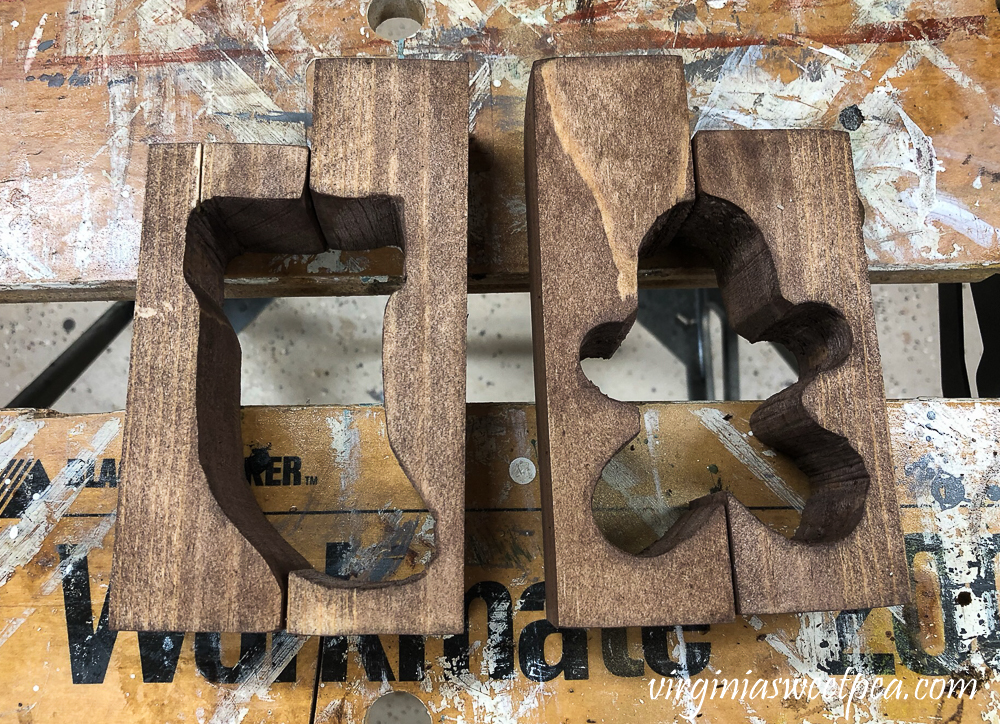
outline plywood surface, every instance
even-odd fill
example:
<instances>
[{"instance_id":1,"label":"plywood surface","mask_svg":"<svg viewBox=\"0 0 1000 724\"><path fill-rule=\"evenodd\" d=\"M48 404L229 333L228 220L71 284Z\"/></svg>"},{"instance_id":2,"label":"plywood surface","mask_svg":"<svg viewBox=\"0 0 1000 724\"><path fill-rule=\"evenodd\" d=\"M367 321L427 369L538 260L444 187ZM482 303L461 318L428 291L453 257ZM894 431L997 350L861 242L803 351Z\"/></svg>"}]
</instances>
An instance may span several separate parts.
<instances>
[{"instance_id":1,"label":"plywood surface","mask_svg":"<svg viewBox=\"0 0 1000 724\"><path fill-rule=\"evenodd\" d=\"M534 408L526 405L474 405L469 408L466 583L470 622L469 637L327 637L110 633L106 618L121 428L121 413L68 417L9 411L0 416L0 462L4 468L0 526L0 721L80 721L81 711L103 721L325 722L360 721L371 702L389 690L410 691L427 704L434 721L675 721L686 715L701 721L899 720L916 722L994 720L1000 706L994 688L1000 663L995 561L1000 545L1000 491L995 484L1000 404L925 400L889 403L889 419L914 605L873 611L745 617L708 628L552 630L542 621L544 596ZM247 480L267 517L315 566L348 579L387 580L419 573L434 545L434 528L388 449L381 407L245 408L243 420ZM637 552L661 536L683 505L713 489L731 491L768 525L789 536L808 491L788 460L764 448L747 430L754 403L643 405L643 443L618 455L598 489L594 513L615 544ZM651 699L662 677L673 684L739 678L741 691L706 699L696 718L697 696ZM816 684L811 700L784 701L742 693L742 679ZM889 692L889 698L849 695L857 671ZM977 694L949 697L939 690L956 681L976 681Z\"/></svg>"},{"instance_id":2,"label":"plywood surface","mask_svg":"<svg viewBox=\"0 0 1000 724\"><path fill-rule=\"evenodd\" d=\"M811 127L850 129L859 185L866 208L865 240L875 281L920 281L983 278L997 262L1000 86L1000 15L993 0L846 0L713 0L707 3L671 3L515 0L447 0L428 2L426 28L400 48L371 34L359 6L312 0L261 0L251 3L145 0L29 0L0 6L0 120L7 133L0 165L0 299L129 297L135 288L147 142L219 141L302 144L309 134L311 62L317 57L358 55L466 59L470 62L470 277L474 290L527 289L527 259L523 181L523 115L530 63L543 56L606 53L675 53L685 60L691 129ZM263 257L239 261L230 268L230 295L381 293L400 284L401 258L381 249L370 253L328 253L289 260ZM707 284L712 276L696 260L671 258L650 261L640 276L644 284Z\"/></svg>"}]
</instances>

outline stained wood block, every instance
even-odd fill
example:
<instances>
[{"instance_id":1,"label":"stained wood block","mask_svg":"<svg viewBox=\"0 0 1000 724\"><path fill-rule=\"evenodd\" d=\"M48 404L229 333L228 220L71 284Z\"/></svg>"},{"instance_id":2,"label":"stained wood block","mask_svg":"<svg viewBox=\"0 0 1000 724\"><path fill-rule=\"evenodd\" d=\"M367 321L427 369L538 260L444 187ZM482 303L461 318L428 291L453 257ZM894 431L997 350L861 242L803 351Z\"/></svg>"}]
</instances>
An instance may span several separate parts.
<instances>
[{"instance_id":1,"label":"stained wood block","mask_svg":"<svg viewBox=\"0 0 1000 724\"><path fill-rule=\"evenodd\" d=\"M906 602L909 588L889 442L883 383L862 232L863 214L855 183L849 136L837 131L801 130L797 131L716 131L697 133L693 142L698 200L681 233L681 242L705 252L714 265L731 324L746 339L780 342L796 355L801 372L799 382L766 400L751 417L752 431L765 443L790 456L809 478L812 489L793 539L788 539L767 528L734 496L722 493L701 502L713 508L723 499L727 507L738 611L743 614L869 608Z\"/></svg>"},{"instance_id":2,"label":"stained wood block","mask_svg":"<svg viewBox=\"0 0 1000 724\"><path fill-rule=\"evenodd\" d=\"M309 565L265 519L244 480L239 418L241 353L237 336L222 310L224 270L229 259L247 250L323 250L324 242L306 201L307 149L302 147L201 145L151 145L123 446L118 522L109 613L112 628L132 630L260 631L278 629L283 623L285 579L289 571Z\"/></svg>"},{"instance_id":3,"label":"stained wood block","mask_svg":"<svg viewBox=\"0 0 1000 724\"><path fill-rule=\"evenodd\" d=\"M307 148L225 145L160 146L151 148L123 457L119 527L110 612L114 628L148 630L264 631L283 627L287 603L289 630L330 635L361 632L449 633L463 630L467 157L468 68L466 63L351 61L317 63L314 142L317 150L311 173ZM265 520L244 481L239 428L240 344L222 310L224 270L231 259L246 252L314 253L327 249L364 249L387 245L404 247L406 282L386 306L383 358L388 437L394 453L434 517L437 548L426 573L411 581L355 587L315 571Z\"/></svg>"},{"instance_id":4,"label":"stained wood block","mask_svg":"<svg viewBox=\"0 0 1000 724\"><path fill-rule=\"evenodd\" d=\"M593 491L607 462L641 431L639 407L610 399L586 378L580 366L581 358L612 355L632 326L637 312L637 267L639 257L670 238L694 197L683 67L679 57L560 59L536 62L532 70L526 111L525 150L539 454L545 539L546 609L549 620L567 627L700 624L733 619L734 610L724 507L721 499L691 511L643 556L633 556L608 543L595 524L591 510Z\"/></svg>"},{"instance_id":5,"label":"stained wood block","mask_svg":"<svg viewBox=\"0 0 1000 724\"><path fill-rule=\"evenodd\" d=\"M435 520L436 553L423 575L392 584L351 585L313 569L293 572L289 580L288 629L296 633L461 633L464 629L464 505L468 135L468 64L461 62L336 59L316 62L311 187L323 233L342 248L370 248L386 245L401 245L405 252L405 285L391 296L385 314L383 345L384 388L388 435L393 451Z\"/></svg>"}]
</instances>

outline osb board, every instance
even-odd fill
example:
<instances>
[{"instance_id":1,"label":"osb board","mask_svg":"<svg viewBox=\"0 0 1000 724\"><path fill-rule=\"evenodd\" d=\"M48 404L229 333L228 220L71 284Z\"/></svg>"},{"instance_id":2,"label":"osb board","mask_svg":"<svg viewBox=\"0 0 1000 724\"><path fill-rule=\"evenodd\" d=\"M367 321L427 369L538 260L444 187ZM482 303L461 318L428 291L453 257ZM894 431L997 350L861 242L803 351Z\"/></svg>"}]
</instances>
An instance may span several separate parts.
<instances>
[{"instance_id":1,"label":"osb board","mask_svg":"<svg viewBox=\"0 0 1000 724\"><path fill-rule=\"evenodd\" d=\"M470 280L474 291L527 289L522 131L525 94L532 60L553 55L600 53L678 53L686 62L692 128L818 127L851 129L859 185L868 215L864 233L875 281L933 281L984 278L998 259L1000 157L996 126L1000 119L1000 18L993 0L710 0L706 3L572 0L440 0L428 2L425 29L400 47L374 37L363 20L367 4L301 0L210 1L126 0L30 0L0 5L0 122L7 131L0 168L0 299L109 298L133 295L145 177L145 143L175 141L305 143L310 120L309 65L315 57L359 55L467 59L470 63ZM400 255L384 250L373 254L330 253L287 260L256 258L239 261L229 270L231 295L374 293L399 285ZM675 256L646 263L643 284L711 284L711 275L694 260Z\"/></svg>"},{"instance_id":2,"label":"osb board","mask_svg":"<svg viewBox=\"0 0 1000 724\"><path fill-rule=\"evenodd\" d=\"M925 400L889 403L890 423L916 606L856 612L752 617L708 628L646 630L592 631L555 634L539 645L542 557L533 406L475 405L469 407L466 589L492 598L490 610L477 598L470 607L470 640L388 636L325 639L269 636L110 633L107 628L107 588L114 528L116 470L120 451L120 413L65 417L6 411L0 418L0 462L12 486L27 487L18 511L7 492L0 514L0 721L307 722L359 722L372 701L389 690L411 691L428 705L434 722L650 721L814 721L996 721L1000 708L994 689L1000 662L995 560L1000 542L1000 489L995 485L1000 403ZM245 408L244 419L248 479L270 521L316 565L343 575L402 578L422 568L433 545L433 527L388 450L381 407ZM616 528L615 540L638 549L668 526L673 507L714 488L732 489L768 522L789 534L806 490L797 471L746 433L753 403L644 405L645 436L609 468L594 505L601 525ZM800 690L815 683L812 700L762 699L741 693L707 698L698 712L698 691L727 678L796 681ZM849 694L857 673L882 679L889 700ZM929 684L976 680L975 696L930 697ZM661 677L693 687L680 699L650 698L650 682L658 693ZM833 680L825 698L815 692Z\"/></svg>"}]
</instances>

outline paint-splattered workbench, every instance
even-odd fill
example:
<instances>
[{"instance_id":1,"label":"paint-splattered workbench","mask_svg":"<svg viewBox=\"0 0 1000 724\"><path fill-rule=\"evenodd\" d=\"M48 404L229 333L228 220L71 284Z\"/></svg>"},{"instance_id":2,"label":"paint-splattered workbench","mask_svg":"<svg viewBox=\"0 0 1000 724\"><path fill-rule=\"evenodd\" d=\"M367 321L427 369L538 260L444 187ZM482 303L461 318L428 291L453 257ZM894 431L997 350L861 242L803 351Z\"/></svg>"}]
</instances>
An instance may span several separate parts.
<instances>
[{"instance_id":1,"label":"paint-splattered workbench","mask_svg":"<svg viewBox=\"0 0 1000 724\"><path fill-rule=\"evenodd\" d=\"M996 474L1000 407L996 403L915 401L890 403L889 416L916 605L871 611L752 617L713 627L568 630L559 635L543 618L542 532L532 405L473 405L469 407L467 514L468 637L371 636L340 638L249 635L112 633L108 628L107 594L114 530L121 413L68 417L10 412L0 418L0 457L22 492L6 502L0 559L0 718L23 721L300 722L359 722L372 701L388 690L410 691L426 703L434 722L668 721L702 712L702 721L826 721L849 715L849 721L938 721L996 715L1000 700L987 686L1000 659L995 560L1000 544ZM336 575L381 580L405 577L421 569L434 537L426 512L399 468L387 443L381 407L245 408L246 476L269 520L318 567ZM721 486L732 490L766 522L791 531L806 492L800 472L747 435L753 403L646 405L643 444L616 459L594 496L597 521L621 545L638 551L660 536L671 522L665 511ZM660 693L660 676L675 684L730 678L771 681L786 679L816 689L798 700L764 699L730 689L698 706L697 692L677 697ZM851 694L839 684L856 671L889 691L889 699ZM953 681L978 687L974 697L941 695Z\"/></svg>"},{"instance_id":2,"label":"paint-splattered workbench","mask_svg":"<svg viewBox=\"0 0 1000 724\"><path fill-rule=\"evenodd\" d=\"M375 38L364 20L364 5L312 0L180 2L165 0L34 0L0 4L0 122L6 132L0 176L0 301L128 298L134 290L148 141L307 142L310 62L318 56L363 54L468 59L471 65L470 290L516 291L527 288L522 141L524 98L531 61L552 54L675 53L685 58L692 128L830 127L850 130L860 190L866 209L865 233L873 281L974 281L999 264L1000 12L991 0L712 0L690 3L447 0L428 3L425 28L401 48ZM658 681L797 678L821 688L853 671L899 683L898 698L849 697L843 690L795 703L744 694L706 700L701 721L760 720L996 720L1000 703L988 686L1000 661L995 563L1000 527L997 455L1000 407L993 403L917 401L890 405L893 445L916 604L901 609L753 618L705 630L598 630L545 636L533 407L506 405L470 407L467 567L469 638L363 637L357 639L110 633L106 602L120 443L120 414L71 417L12 412L0 419L0 462L19 494L6 495L0 519L0 721L356 721L384 690L409 690L426 702L436 721L668 721L698 714L692 692L666 702ZM244 417L248 480L270 518L316 565L335 574L389 579L418 571L433 542L433 533L386 446L380 408L248 409ZM646 446L615 464L595 503L596 515L626 545L642 547L670 521L663 512L719 485L732 489L773 525L793 527L804 489L796 472L746 434L751 404L648 406ZM281 259L245 257L230 267L229 293L243 296L376 293L395 288L402 268L399 252L385 250ZM642 284L710 285L711 276L697 258L670 256L645 261ZM975 697L942 695L934 681L977 682ZM360 476L378 483L360 490L353 482Z\"/></svg>"},{"instance_id":3,"label":"paint-splattered workbench","mask_svg":"<svg viewBox=\"0 0 1000 724\"><path fill-rule=\"evenodd\" d=\"M711 0L689 4L622 1L451 0L428 3L425 29L401 48L406 57L467 58L471 64L470 253L471 289L496 291L527 288L522 137L524 100L531 62L543 56L607 53L676 53L685 61L692 129L792 127L847 128L852 134L858 180L867 215L865 235L875 281L967 281L984 277L997 262L1000 104L1000 14L992 0ZM316 56L397 55L399 48L374 36L364 18L364 4L314 0L183 2L164 0L31 0L0 5L0 125L7 133L0 165L0 286L2 298L128 297L134 288L143 201L146 142L207 141L305 144L310 126L310 66ZM244 259L231 270L230 292L237 295L348 294L390 288L402 269L399 256L382 249L378 254L328 254L295 260ZM711 276L695 259L651 259L643 273L646 283L711 284Z\"/></svg>"}]
</instances>

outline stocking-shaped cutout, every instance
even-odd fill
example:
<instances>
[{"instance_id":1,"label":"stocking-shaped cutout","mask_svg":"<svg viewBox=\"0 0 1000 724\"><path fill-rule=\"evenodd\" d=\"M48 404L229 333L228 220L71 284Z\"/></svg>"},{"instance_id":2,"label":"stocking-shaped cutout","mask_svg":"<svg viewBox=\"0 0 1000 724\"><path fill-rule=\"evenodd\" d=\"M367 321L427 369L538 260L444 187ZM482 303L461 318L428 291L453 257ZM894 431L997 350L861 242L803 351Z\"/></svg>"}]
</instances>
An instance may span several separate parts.
<instances>
[{"instance_id":1,"label":"stocking-shaped cutout","mask_svg":"<svg viewBox=\"0 0 1000 724\"><path fill-rule=\"evenodd\" d=\"M292 576L287 627L300 633L443 633L463 630L464 454L468 68L464 62L348 60L317 62L313 168L305 147L165 145L150 149L110 609L112 627L131 630L262 631L283 627L288 576ZM423 573L405 581L344 590L344 583L316 571L267 523L245 483L239 421L240 343L221 310L225 264L240 252L315 253L327 248L372 248L388 244L404 246L407 279L387 306L383 351L388 433L393 451L436 521L436 555ZM335 183L339 173L354 185Z\"/></svg>"}]
</instances>

